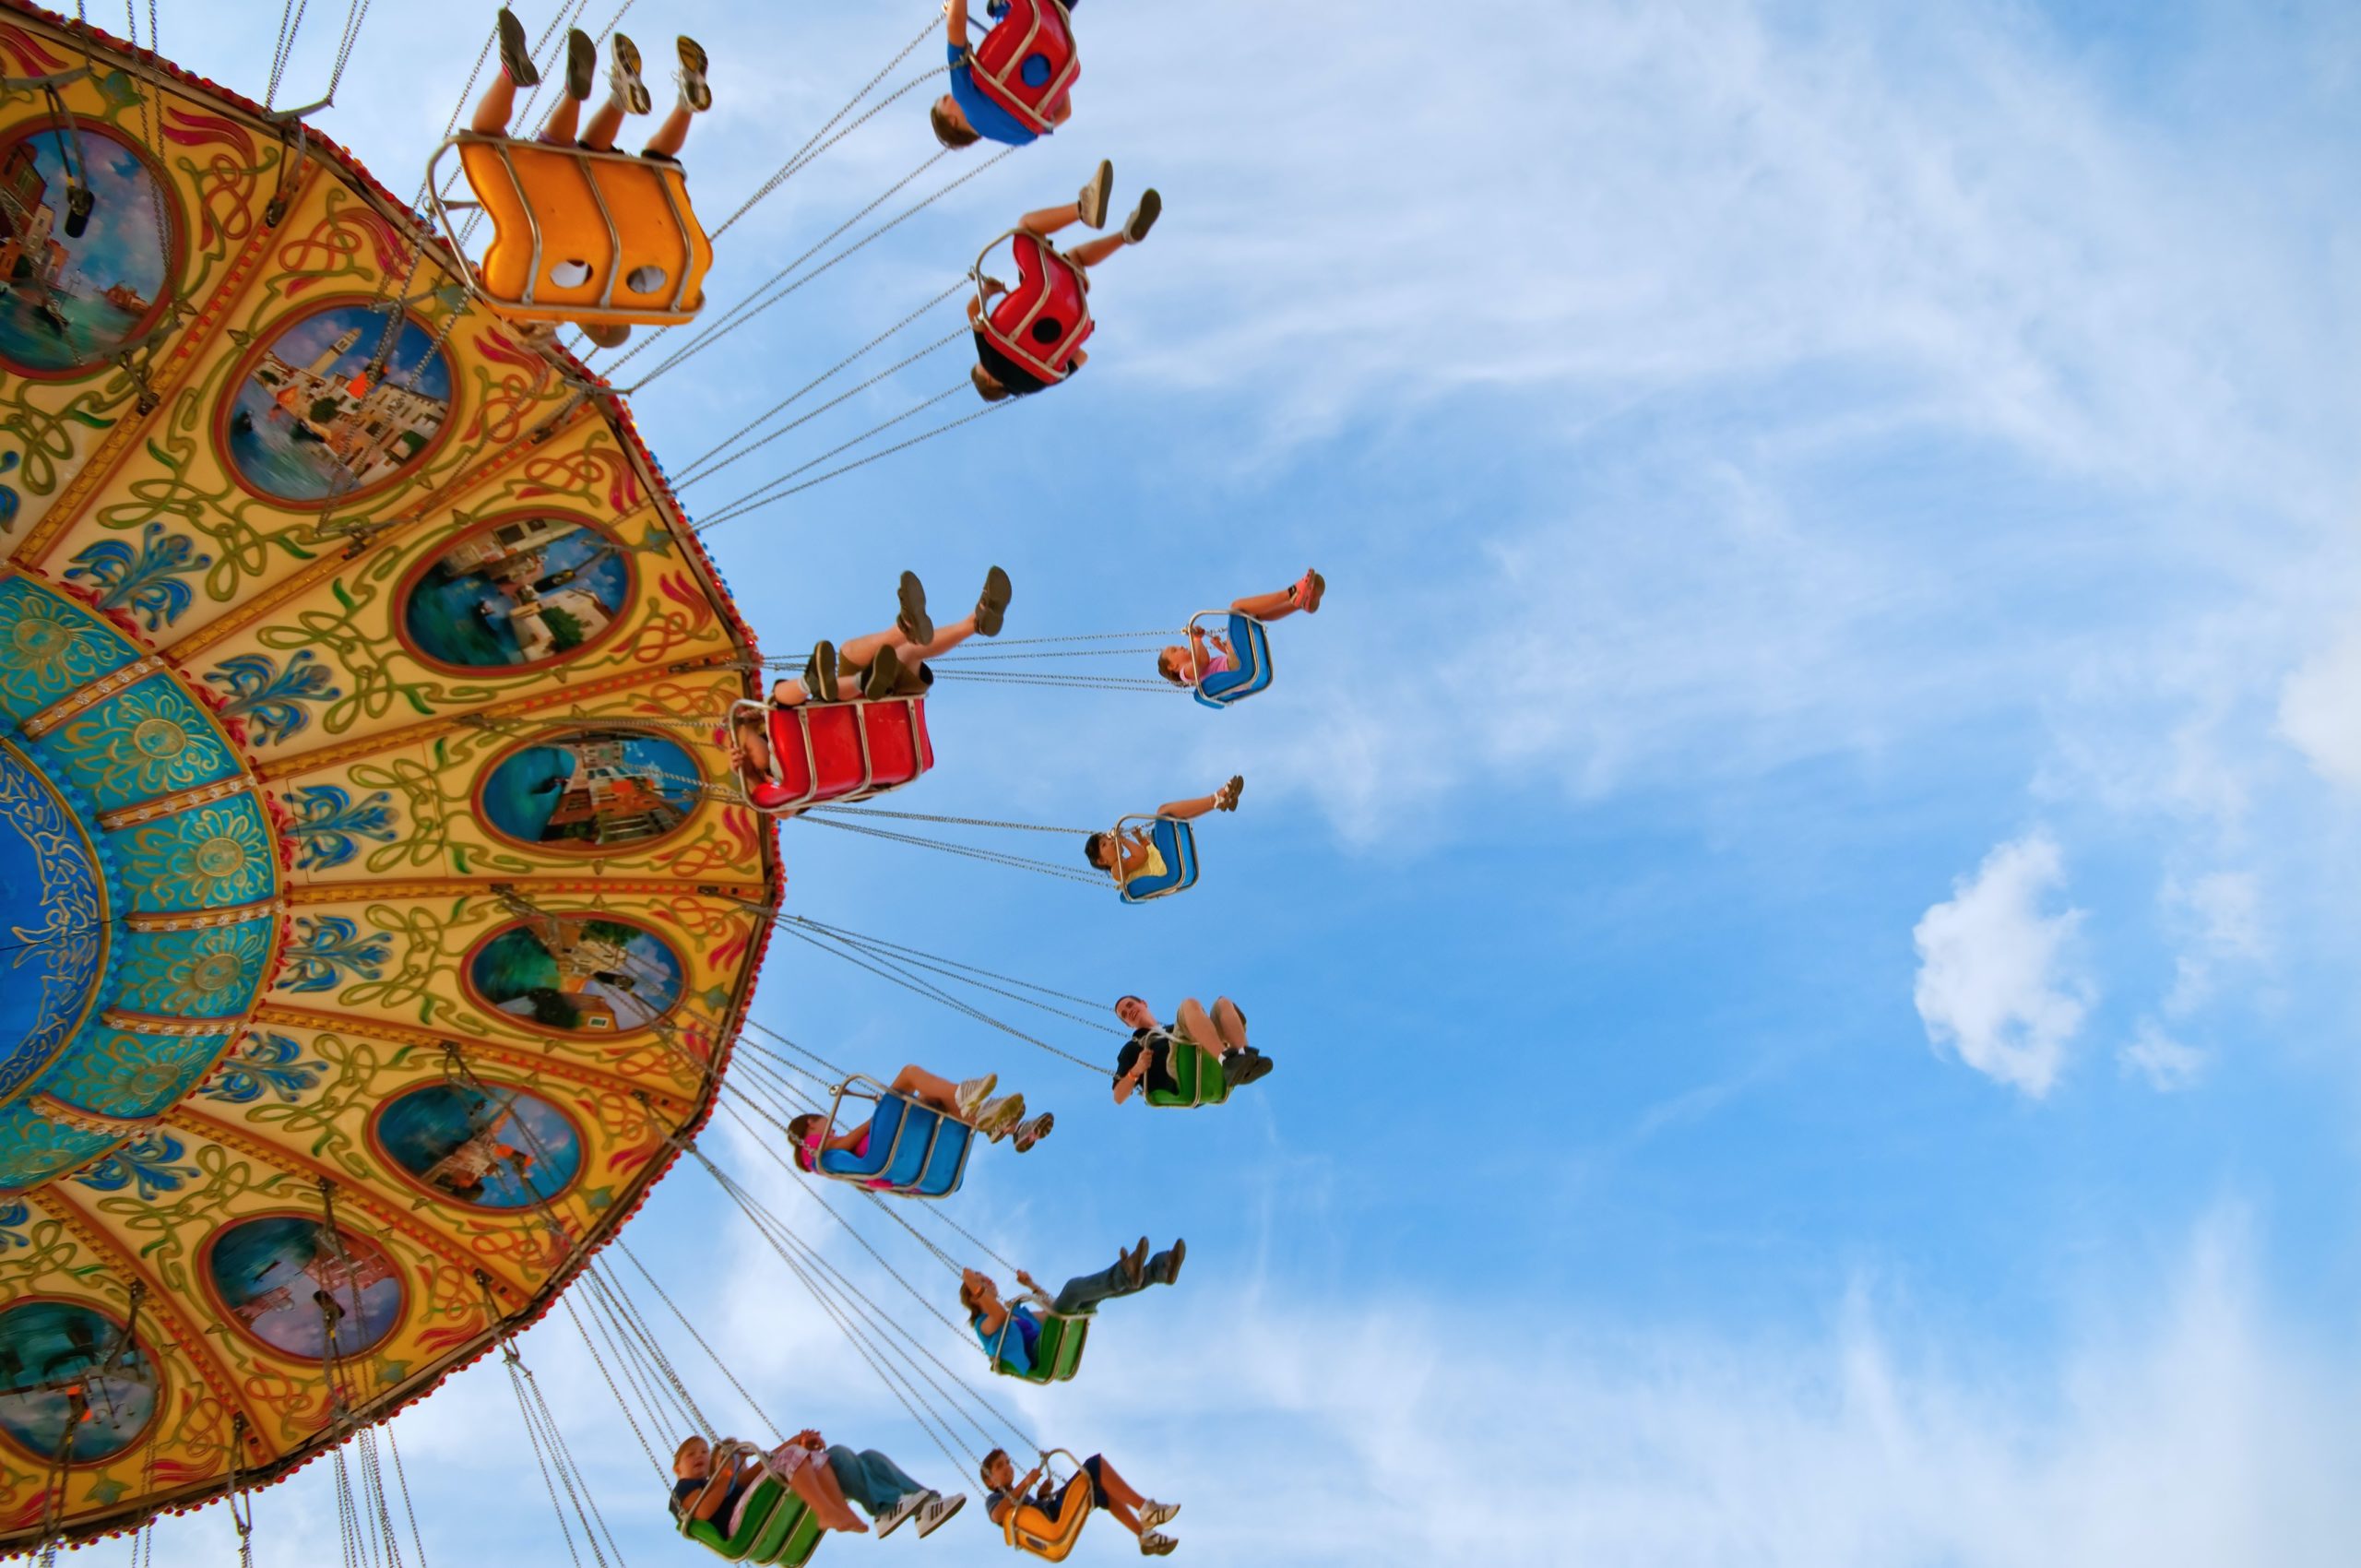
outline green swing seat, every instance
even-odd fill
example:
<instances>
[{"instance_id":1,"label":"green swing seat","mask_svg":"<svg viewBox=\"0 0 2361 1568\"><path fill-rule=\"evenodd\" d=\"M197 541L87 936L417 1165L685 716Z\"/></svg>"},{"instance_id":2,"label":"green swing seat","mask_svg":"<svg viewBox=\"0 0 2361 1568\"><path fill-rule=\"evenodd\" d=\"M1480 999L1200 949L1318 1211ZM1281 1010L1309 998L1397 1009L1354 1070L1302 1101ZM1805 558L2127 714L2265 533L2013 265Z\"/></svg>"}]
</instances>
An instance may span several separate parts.
<instances>
[{"instance_id":1,"label":"green swing seat","mask_svg":"<svg viewBox=\"0 0 2361 1568\"><path fill-rule=\"evenodd\" d=\"M1149 1087L1145 1093L1148 1104L1155 1107L1187 1108L1222 1104L1228 1099L1230 1088L1224 1075L1218 1055L1177 1034L1173 1034L1169 1069L1178 1092Z\"/></svg>"},{"instance_id":2,"label":"green swing seat","mask_svg":"<svg viewBox=\"0 0 2361 1568\"><path fill-rule=\"evenodd\" d=\"M775 1568L801 1568L810 1560L824 1532L806 1503L774 1476L765 1475L754 1483L753 1493L741 1512L738 1529L727 1536L716 1523L682 1516L681 1533L727 1560Z\"/></svg>"},{"instance_id":3,"label":"green swing seat","mask_svg":"<svg viewBox=\"0 0 2361 1568\"><path fill-rule=\"evenodd\" d=\"M1073 1380L1077 1372L1089 1332L1091 1313L1062 1314L1044 1309L1030 1371L1019 1372L1002 1360L1001 1349L1014 1326L1014 1312L1010 1313L991 1350L991 1364L994 1372L1039 1384Z\"/></svg>"}]
</instances>

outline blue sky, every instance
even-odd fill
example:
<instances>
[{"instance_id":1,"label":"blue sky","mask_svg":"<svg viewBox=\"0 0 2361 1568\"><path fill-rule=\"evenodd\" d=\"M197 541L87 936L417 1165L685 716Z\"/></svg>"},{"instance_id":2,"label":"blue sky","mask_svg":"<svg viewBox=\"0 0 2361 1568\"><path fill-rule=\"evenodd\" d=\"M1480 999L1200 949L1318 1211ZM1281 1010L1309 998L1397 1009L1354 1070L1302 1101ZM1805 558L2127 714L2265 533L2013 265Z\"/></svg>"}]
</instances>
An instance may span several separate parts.
<instances>
[{"instance_id":1,"label":"blue sky","mask_svg":"<svg viewBox=\"0 0 2361 1568\"><path fill-rule=\"evenodd\" d=\"M1322 566L1330 607L1278 629L1279 687L1234 714L1121 695L955 689L934 705L941 767L897 805L1047 822L1088 822L1246 773L1246 809L1207 829L1200 891L1143 911L1070 886L802 827L785 838L798 909L1083 993L1237 994L1278 1073L1223 1112L1117 1116L1077 1074L790 944L775 952L759 1016L837 1061L996 1068L1061 1113L1041 1151L978 1165L959 1214L1047 1278L1145 1230L1192 1241L1183 1287L1111 1310L1082 1382L1023 1402L1028 1419L1189 1506L1175 1526L1190 1562L1823 1564L2341 1562L2355 1535L2355 1016L2361 1010L2361 537L2355 537L2357 20L2335 6L1573 5L1119 7L1081 12L1086 68L1069 130L993 169L641 398L644 428L672 467L943 287L1018 208L1063 197L1099 154L1168 199L1155 240L1102 274L1091 369L1075 386L718 529L716 552L775 652L877 623L904 565L955 608L994 560L1016 579L1011 636L1150 625ZM698 1175L681 1171L635 1229L779 1414L942 1469ZM725 212L925 18L866 3L816 17L749 4L630 16L644 46L685 25L715 50L717 107L689 146L700 205ZM433 1553L561 1562L504 1389L480 1371L400 1420ZM372 18L341 105L320 121L399 187L440 132L479 11L427 2ZM711 291L730 301L928 154L921 123L889 111L731 232ZM586 1370L547 1332L527 1345L613 1499L637 1502L632 1562L689 1562ZM706 508L951 383L946 353L688 493ZM164 53L249 87L267 73L268 17L184 4L165 18ZM334 1520L312 1474L262 1500L264 1562L317 1562ZM984 1563L1003 1549L970 1520L919 1547L830 1544ZM334 27L314 18L283 97L325 79ZM213 1550L228 1526L211 1515L168 1529Z\"/></svg>"}]
</instances>

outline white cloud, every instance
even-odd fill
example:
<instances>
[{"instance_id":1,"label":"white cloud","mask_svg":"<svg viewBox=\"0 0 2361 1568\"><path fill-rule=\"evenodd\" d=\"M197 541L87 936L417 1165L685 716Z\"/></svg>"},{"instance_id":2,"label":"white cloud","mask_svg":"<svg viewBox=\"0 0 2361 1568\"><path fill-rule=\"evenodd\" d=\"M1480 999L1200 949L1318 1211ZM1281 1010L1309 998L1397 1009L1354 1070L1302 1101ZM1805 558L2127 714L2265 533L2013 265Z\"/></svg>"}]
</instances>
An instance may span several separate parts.
<instances>
[{"instance_id":1,"label":"white cloud","mask_svg":"<svg viewBox=\"0 0 2361 1568\"><path fill-rule=\"evenodd\" d=\"M2062 859L2057 844L2044 832L1996 847L1971 879L1956 884L1952 899L1930 907L1913 932L1920 963L1913 999L1932 1043L1952 1049L1966 1064L2037 1099L2050 1092L2089 1005L2093 988L2075 969L2070 949L2083 915L2078 910L2045 913L2046 896L2063 887Z\"/></svg>"},{"instance_id":2,"label":"white cloud","mask_svg":"<svg viewBox=\"0 0 2361 1568\"><path fill-rule=\"evenodd\" d=\"M2195 1011L2213 998L2224 971L2252 966L2266 960L2270 948L2263 921L2259 878L2249 873L2216 872L2187 881L2167 881L2161 900L2173 922L2187 927L2176 960L2175 981L2163 1004L2167 1015L2180 1017Z\"/></svg>"},{"instance_id":3,"label":"white cloud","mask_svg":"<svg viewBox=\"0 0 2361 1568\"><path fill-rule=\"evenodd\" d=\"M2355 632L2314 656L2287 678L2280 695L2279 719L2282 731L2322 778L2347 789L2361 790L2361 632Z\"/></svg>"},{"instance_id":4,"label":"white cloud","mask_svg":"<svg viewBox=\"0 0 2361 1568\"><path fill-rule=\"evenodd\" d=\"M2131 1041L2118 1049L2118 1059L2127 1071L2137 1073L2159 1092L2169 1092L2193 1087L2209 1062L2206 1052L2169 1037L2152 1021L2143 1021Z\"/></svg>"}]
</instances>

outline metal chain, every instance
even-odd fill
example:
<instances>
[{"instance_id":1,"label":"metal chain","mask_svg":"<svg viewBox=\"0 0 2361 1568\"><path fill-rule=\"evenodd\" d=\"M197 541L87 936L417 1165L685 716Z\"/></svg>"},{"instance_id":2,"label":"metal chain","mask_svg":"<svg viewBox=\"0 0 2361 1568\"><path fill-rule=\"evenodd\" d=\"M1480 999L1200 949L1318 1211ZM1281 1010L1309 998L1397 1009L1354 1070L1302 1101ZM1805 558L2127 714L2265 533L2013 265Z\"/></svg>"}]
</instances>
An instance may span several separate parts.
<instances>
[{"instance_id":1,"label":"metal chain","mask_svg":"<svg viewBox=\"0 0 2361 1568\"><path fill-rule=\"evenodd\" d=\"M860 805L829 805L810 809L838 814L848 814L980 827L1039 832L1070 837L1086 836L1090 830L1072 827L1027 824L994 819L981 819L928 814L908 813Z\"/></svg>"},{"instance_id":2,"label":"metal chain","mask_svg":"<svg viewBox=\"0 0 2361 1568\"><path fill-rule=\"evenodd\" d=\"M1053 863L991 850L950 844L941 840L841 822L808 812L792 820L808 822L814 826L928 849L1012 869L1022 870L1094 886L1101 885L1103 878L1073 871Z\"/></svg>"},{"instance_id":3,"label":"metal chain","mask_svg":"<svg viewBox=\"0 0 2361 1568\"><path fill-rule=\"evenodd\" d=\"M1014 406L1016 400L1013 398L993 404L829 471L745 507L743 511L752 511L785 499L974 422ZM966 383L930 401L937 402L961 389ZM698 531L711 524L700 525Z\"/></svg>"}]
</instances>

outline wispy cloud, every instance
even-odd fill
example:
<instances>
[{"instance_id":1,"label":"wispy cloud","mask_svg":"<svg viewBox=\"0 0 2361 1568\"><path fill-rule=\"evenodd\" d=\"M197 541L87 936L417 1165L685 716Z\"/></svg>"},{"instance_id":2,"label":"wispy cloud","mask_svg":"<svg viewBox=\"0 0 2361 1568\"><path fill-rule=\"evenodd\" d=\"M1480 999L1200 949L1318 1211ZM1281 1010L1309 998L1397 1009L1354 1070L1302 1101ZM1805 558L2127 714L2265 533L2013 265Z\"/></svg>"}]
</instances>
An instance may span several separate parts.
<instances>
[{"instance_id":1,"label":"wispy cloud","mask_svg":"<svg viewBox=\"0 0 2361 1568\"><path fill-rule=\"evenodd\" d=\"M2079 910L2046 911L2050 895L2064 887L2063 860L2055 840L2038 831L1994 849L1972 877L1957 885L1952 899L1931 906L1913 932L1920 964L1913 999L1932 1043L1953 1050L1964 1063L2037 1099L2051 1091L2090 1004L2093 990L2077 967L2070 947L2082 918Z\"/></svg>"}]
</instances>

